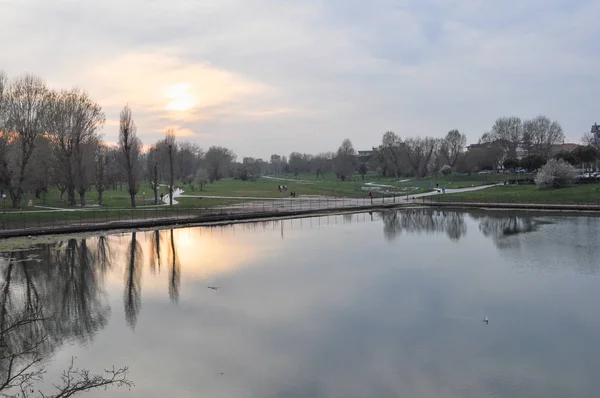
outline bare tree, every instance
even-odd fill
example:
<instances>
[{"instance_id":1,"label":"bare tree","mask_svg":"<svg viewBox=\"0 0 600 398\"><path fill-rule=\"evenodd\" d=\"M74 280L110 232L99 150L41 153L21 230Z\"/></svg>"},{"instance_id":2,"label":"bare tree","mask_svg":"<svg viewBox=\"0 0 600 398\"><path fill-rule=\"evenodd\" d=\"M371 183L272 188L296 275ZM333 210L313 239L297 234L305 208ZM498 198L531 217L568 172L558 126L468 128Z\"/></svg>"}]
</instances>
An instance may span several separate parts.
<instances>
[{"instance_id":1,"label":"bare tree","mask_svg":"<svg viewBox=\"0 0 600 398\"><path fill-rule=\"evenodd\" d=\"M175 133L173 129L168 129L164 140L165 144L166 155L168 159L169 165L169 170L168 174L169 180L168 186L169 192L169 205L172 206L173 204L174 178L175 176L174 163L177 151L177 145L175 137Z\"/></svg>"},{"instance_id":2,"label":"bare tree","mask_svg":"<svg viewBox=\"0 0 600 398\"><path fill-rule=\"evenodd\" d=\"M385 160L393 169L396 179L399 179L405 156L404 145L400 137L390 130L383 135L380 150Z\"/></svg>"},{"instance_id":3,"label":"bare tree","mask_svg":"<svg viewBox=\"0 0 600 398\"><path fill-rule=\"evenodd\" d=\"M551 150L555 145L564 143L565 136L562 128L557 121L551 121L547 116L539 116L533 119L523 122L523 138L524 144L527 148L530 154L535 154L546 160L550 157Z\"/></svg>"},{"instance_id":4,"label":"bare tree","mask_svg":"<svg viewBox=\"0 0 600 398\"><path fill-rule=\"evenodd\" d=\"M429 164L435 151L436 151L440 143L440 140L432 137L417 137L405 140L405 151L406 155L415 175L419 177L424 177L427 173Z\"/></svg>"},{"instance_id":5,"label":"bare tree","mask_svg":"<svg viewBox=\"0 0 600 398\"><path fill-rule=\"evenodd\" d=\"M220 179L223 175L226 170L235 159L236 155L230 150L224 147L216 146L211 146L207 152L205 156L205 162L209 175L210 183Z\"/></svg>"},{"instance_id":6,"label":"bare tree","mask_svg":"<svg viewBox=\"0 0 600 398\"><path fill-rule=\"evenodd\" d=\"M97 199L99 205L102 206L103 202L103 192L108 188L110 183L109 178L110 157L109 152L109 148L105 144L101 143L96 147L95 155L94 153L95 163L94 177L93 181L96 188L98 194Z\"/></svg>"},{"instance_id":7,"label":"bare tree","mask_svg":"<svg viewBox=\"0 0 600 398\"><path fill-rule=\"evenodd\" d=\"M11 174L9 191L14 209L20 207L23 195L23 187L26 177L27 167L36 146L36 138L46 131L48 110L50 102L50 93L45 84L40 78L28 74L13 81L5 91L3 105L3 112L5 120L4 130L14 132L18 148L15 154L14 164L10 166L12 170Z\"/></svg>"},{"instance_id":8,"label":"bare tree","mask_svg":"<svg viewBox=\"0 0 600 398\"><path fill-rule=\"evenodd\" d=\"M49 129L53 137L53 143L55 154L64 174L67 187L69 205L75 205L75 190L77 190L82 201L81 205L85 206L85 192L89 187L92 178L93 158L93 146L100 141L99 131L104 126L105 116L100 105L91 100L85 92L76 88L71 90L65 90L53 95L51 103L51 114L49 118Z\"/></svg>"},{"instance_id":9,"label":"bare tree","mask_svg":"<svg viewBox=\"0 0 600 398\"><path fill-rule=\"evenodd\" d=\"M454 129L448 132L448 133L441 143L440 148L440 152L444 159L451 168L454 169L460 157L461 153L463 153L467 140L465 135L460 133L459 130Z\"/></svg>"},{"instance_id":10,"label":"bare tree","mask_svg":"<svg viewBox=\"0 0 600 398\"><path fill-rule=\"evenodd\" d=\"M208 171L204 168L199 168L196 173L195 176L194 182L199 185L200 185L200 190L203 191L203 186L207 183L209 179L209 175Z\"/></svg>"},{"instance_id":11,"label":"bare tree","mask_svg":"<svg viewBox=\"0 0 600 398\"><path fill-rule=\"evenodd\" d=\"M352 143L349 139L345 139L342 144L338 149L334 161L334 170L338 178L345 180L351 176L355 170L357 163L356 152L353 147Z\"/></svg>"},{"instance_id":12,"label":"bare tree","mask_svg":"<svg viewBox=\"0 0 600 398\"><path fill-rule=\"evenodd\" d=\"M160 161L159 150L156 146L152 146L148 151L147 162L147 167L148 179L152 190L154 194L154 201L155 205L159 205L159 186L160 180L159 165Z\"/></svg>"},{"instance_id":13,"label":"bare tree","mask_svg":"<svg viewBox=\"0 0 600 398\"><path fill-rule=\"evenodd\" d=\"M515 116L510 117L504 117L498 118L492 128L490 135L492 139L501 142L506 152L507 158L516 158L518 147L523 143L523 126L520 118Z\"/></svg>"},{"instance_id":14,"label":"bare tree","mask_svg":"<svg viewBox=\"0 0 600 398\"><path fill-rule=\"evenodd\" d=\"M131 110L127 104L121 112L120 117L119 146L123 161L124 170L127 176L128 192L130 196L132 208L136 208L135 197L140 187L139 181L140 179L140 166L139 157L141 150L142 143L137 136L137 130L131 112Z\"/></svg>"}]
</instances>

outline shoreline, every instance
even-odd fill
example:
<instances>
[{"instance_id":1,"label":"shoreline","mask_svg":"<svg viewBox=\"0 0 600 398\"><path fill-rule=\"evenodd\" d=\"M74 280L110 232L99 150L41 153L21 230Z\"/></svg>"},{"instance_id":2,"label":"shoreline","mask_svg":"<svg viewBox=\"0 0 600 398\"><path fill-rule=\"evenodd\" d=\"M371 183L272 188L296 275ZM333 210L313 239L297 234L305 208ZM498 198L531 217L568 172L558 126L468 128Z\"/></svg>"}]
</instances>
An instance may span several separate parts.
<instances>
[{"instance_id":1,"label":"shoreline","mask_svg":"<svg viewBox=\"0 0 600 398\"><path fill-rule=\"evenodd\" d=\"M160 219L162 218L119 221L111 221L103 223L85 223L74 225L53 227L53 226L19 229L0 230L0 239L40 236L62 235L93 232L112 231L119 231L135 229L148 229L158 227L174 227L181 228L185 227L226 225L258 221L288 219L343 214L368 212L395 209L422 208L424 207L454 210L509 211L540 212L567 215L593 215L600 216L600 206L592 205L513 203L458 202L438 202L428 201L422 202L416 199L403 203L397 203L357 206L327 209L328 208L285 211L271 211L241 214L211 215Z\"/></svg>"}]
</instances>

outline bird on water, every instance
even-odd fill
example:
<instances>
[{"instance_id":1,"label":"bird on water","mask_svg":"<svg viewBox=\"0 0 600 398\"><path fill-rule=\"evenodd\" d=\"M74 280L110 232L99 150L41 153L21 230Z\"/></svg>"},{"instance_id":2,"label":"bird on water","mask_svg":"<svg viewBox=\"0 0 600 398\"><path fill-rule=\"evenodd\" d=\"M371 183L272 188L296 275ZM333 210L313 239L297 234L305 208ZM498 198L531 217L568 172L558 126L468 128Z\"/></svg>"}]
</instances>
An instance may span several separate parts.
<instances>
[{"instance_id":1,"label":"bird on water","mask_svg":"<svg viewBox=\"0 0 600 398\"><path fill-rule=\"evenodd\" d=\"M484 323L489 324L489 320L487 316L486 316L483 321Z\"/></svg>"}]
</instances>

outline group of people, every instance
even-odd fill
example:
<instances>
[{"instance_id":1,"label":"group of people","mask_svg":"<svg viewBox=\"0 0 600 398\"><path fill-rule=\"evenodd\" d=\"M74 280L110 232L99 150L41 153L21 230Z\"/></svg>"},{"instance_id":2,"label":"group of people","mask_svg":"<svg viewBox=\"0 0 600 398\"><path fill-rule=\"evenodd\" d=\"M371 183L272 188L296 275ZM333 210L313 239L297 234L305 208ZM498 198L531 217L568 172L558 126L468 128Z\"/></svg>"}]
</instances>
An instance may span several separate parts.
<instances>
[{"instance_id":1,"label":"group of people","mask_svg":"<svg viewBox=\"0 0 600 398\"><path fill-rule=\"evenodd\" d=\"M291 191L290 193L290 197L293 198L297 197L296 196L296 192L295 191Z\"/></svg>"}]
</instances>

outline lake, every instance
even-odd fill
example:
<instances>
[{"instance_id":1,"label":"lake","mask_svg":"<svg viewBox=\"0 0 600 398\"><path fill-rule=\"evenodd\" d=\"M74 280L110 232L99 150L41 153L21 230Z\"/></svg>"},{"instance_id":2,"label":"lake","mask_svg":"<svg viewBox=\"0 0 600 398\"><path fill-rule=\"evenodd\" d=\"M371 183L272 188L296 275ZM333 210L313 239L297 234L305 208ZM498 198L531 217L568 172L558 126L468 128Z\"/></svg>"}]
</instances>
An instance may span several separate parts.
<instances>
[{"instance_id":1,"label":"lake","mask_svg":"<svg viewBox=\"0 0 600 398\"><path fill-rule=\"evenodd\" d=\"M77 366L97 371L113 366L128 366L135 388L88 392L84 397L292 397L362 398L367 397L600 397L600 277L600 218L501 212L455 212L426 209L405 210L260 222L216 227L200 227L94 235L40 243L29 249L0 253L1 321L36 307L49 318L26 335L47 334L43 349L47 373L40 387L49 389L74 357Z\"/></svg>"}]
</instances>

